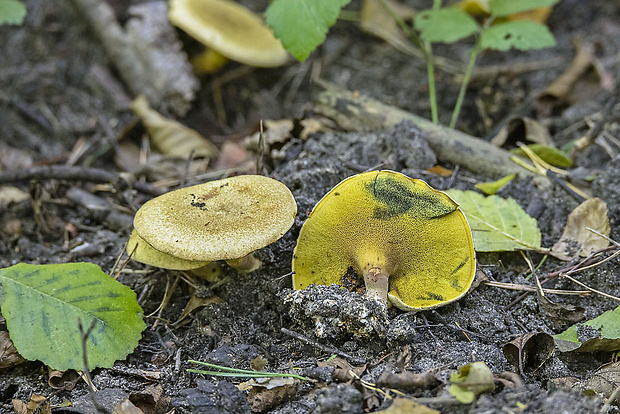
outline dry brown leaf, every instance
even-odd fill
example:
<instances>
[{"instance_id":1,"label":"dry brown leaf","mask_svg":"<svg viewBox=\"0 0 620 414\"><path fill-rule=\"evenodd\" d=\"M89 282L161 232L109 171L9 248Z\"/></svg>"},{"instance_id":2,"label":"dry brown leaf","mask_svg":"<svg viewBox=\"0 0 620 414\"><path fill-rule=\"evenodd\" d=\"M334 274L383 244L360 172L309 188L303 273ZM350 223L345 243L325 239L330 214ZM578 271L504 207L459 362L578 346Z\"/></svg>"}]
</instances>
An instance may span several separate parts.
<instances>
[{"instance_id":1,"label":"dry brown leaf","mask_svg":"<svg viewBox=\"0 0 620 414\"><path fill-rule=\"evenodd\" d=\"M429 172L444 177L450 177L454 172L453 170L447 169L439 165L435 165L427 170Z\"/></svg>"},{"instance_id":2,"label":"dry brown leaf","mask_svg":"<svg viewBox=\"0 0 620 414\"><path fill-rule=\"evenodd\" d=\"M585 318L585 308L583 307L569 304L557 303L551 301L546 296L542 296L539 291L538 297L538 301L542 309L548 314L556 329L561 330L565 329L569 326L581 321Z\"/></svg>"},{"instance_id":3,"label":"dry brown leaf","mask_svg":"<svg viewBox=\"0 0 620 414\"><path fill-rule=\"evenodd\" d=\"M148 387L143 391L131 393L128 398L133 404L144 412L144 414L160 414L168 412L172 398L166 395L161 385L157 384L158 385L152 385Z\"/></svg>"},{"instance_id":4,"label":"dry brown leaf","mask_svg":"<svg viewBox=\"0 0 620 414\"><path fill-rule=\"evenodd\" d=\"M543 363L549 359L553 353L555 348L555 343L553 337L547 333L539 332L537 333L526 333L521 335L512 341L507 343L503 347L503 352L508 362L516 368L528 372L532 372L541 367Z\"/></svg>"},{"instance_id":5,"label":"dry brown leaf","mask_svg":"<svg viewBox=\"0 0 620 414\"><path fill-rule=\"evenodd\" d=\"M193 312L203 307L213 303L223 303L223 300L217 296L213 296L205 298L199 297L195 295L190 298L190 299L183 310L177 321L172 325L177 325Z\"/></svg>"},{"instance_id":6,"label":"dry brown leaf","mask_svg":"<svg viewBox=\"0 0 620 414\"><path fill-rule=\"evenodd\" d=\"M575 256L587 257L591 252L608 247L609 240L587 229L590 228L606 236L609 236L610 230L607 207L604 201L599 198L592 198L585 201L578 206L569 214L566 226L562 235L551 251L553 255L559 258L567 260Z\"/></svg>"},{"instance_id":7,"label":"dry brown leaf","mask_svg":"<svg viewBox=\"0 0 620 414\"><path fill-rule=\"evenodd\" d=\"M54 370L48 367L48 385L52 388L56 390L60 390L71 391L80 380L81 378L75 370L62 371Z\"/></svg>"},{"instance_id":8,"label":"dry brown leaf","mask_svg":"<svg viewBox=\"0 0 620 414\"><path fill-rule=\"evenodd\" d=\"M620 362L614 362L602 366L588 378L577 385L585 392L590 391L598 394L602 394L606 399L610 397L617 387L620 386ZM615 405L620 405L620 394L617 394L615 399L611 402Z\"/></svg>"},{"instance_id":9,"label":"dry brown leaf","mask_svg":"<svg viewBox=\"0 0 620 414\"><path fill-rule=\"evenodd\" d=\"M542 125L537 121L533 119L525 117L519 117L511 120L503 127L498 132L495 137L491 140L491 143L499 147L503 147L506 143L514 145L518 142L534 142L553 147L554 145L547 128Z\"/></svg>"},{"instance_id":10,"label":"dry brown leaf","mask_svg":"<svg viewBox=\"0 0 620 414\"><path fill-rule=\"evenodd\" d=\"M406 37L394 19L378 0L364 0L361 7L360 26L363 31L382 39L396 49L403 53L413 56L419 56L420 52ZM387 0L389 7L400 17L404 20L412 20L417 11L393 0Z\"/></svg>"},{"instance_id":11,"label":"dry brown leaf","mask_svg":"<svg viewBox=\"0 0 620 414\"><path fill-rule=\"evenodd\" d=\"M594 98L604 84L605 77L600 74L595 63L594 46L589 43L577 43L577 52L570 66L538 96L539 110L542 114L550 113L553 107L557 105L569 104L586 101Z\"/></svg>"},{"instance_id":12,"label":"dry brown leaf","mask_svg":"<svg viewBox=\"0 0 620 414\"><path fill-rule=\"evenodd\" d=\"M377 386L409 391L423 389L427 389L439 383L439 381L434 372L430 371L419 373L414 373L410 371L405 371L398 373L392 373L390 369L385 369L376 382Z\"/></svg>"},{"instance_id":13,"label":"dry brown leaf","mask_svg":"<svg viewBox=\"0 0 620 414\"><path fill-rule=\"evenodd\" d=\"M51 413L51 409L48 402L46 397L33 393L30 398L30 401L27 403L17 399L13 399L12 402L13 407L16 414L32 414L40 408L39 413L42 414L46 414Z\"/></svg>"},{"instance_id":14,"label":"dry brown leaf","mask_svg":"<svg viewBox=\"0 0 620 414\"><path fill-rule=\"evenodd\" d=\"M273 378L254 378L246 382L239 384L238 387L241 391L250 390L247 399L253 412L262 412L283 402L296 395L298 386L301 382L295 378L287 377L277 377Z\"/></svg>"},{"instance_id":15,"label":"dry brown leaf","mask_svg":"<svg viewBox=\"0 0 620 414\"><path fill-rule=\"evenodd\" d=\"M375 412L385 414L408 414L412 413L419 414L440 414L440 411L435 410L423 405L418 403L413 400L407 398L401 397L397 397L388 408Z\"/></svg>"},{"instance_id":16,"label":"dry brown leaf","mask_svg":"<svg viewBox=\"0 0 620 414\"><path fill-rule=\"evenodd\" d=\"M332 376L334 380L342 382L347 382L352 381L355 377L349 372L352 372L358 377L362 375L366 368L366 365L358 367L354 367L350 364L344 359L340 357L338 357L322 362L320 361L316 364L320 367L333 367L334 369Z\"/></svg>"},{"instance_id":17,"label":"dry brown leaf","mask_svg":"<svg viewBox=\"0 0 620 414\"><path fill-rule=\"evenodd\" d=\"M26 361L18 352L13 343L9 337L9 333L6 331L0 331L0 369L13 367L18 365Z\"/></svg>"},{"instance_id":18,"label":"dry brown leaf","mask_svg":"<svg viewBox=\"0 0 620 414\"><path fill-rule=\"evenodd\" d=\"M141 120L150 136L153 146L160 152L165 155L183 158L187 158L191 153L195 157L216 158L219 152L217 148L212 143L192 129L185 126L174 120L166 118L151 108L147 100L144 96L139 96L133 101L132 106L133 111Z\"/></svg>"}]
</instances>

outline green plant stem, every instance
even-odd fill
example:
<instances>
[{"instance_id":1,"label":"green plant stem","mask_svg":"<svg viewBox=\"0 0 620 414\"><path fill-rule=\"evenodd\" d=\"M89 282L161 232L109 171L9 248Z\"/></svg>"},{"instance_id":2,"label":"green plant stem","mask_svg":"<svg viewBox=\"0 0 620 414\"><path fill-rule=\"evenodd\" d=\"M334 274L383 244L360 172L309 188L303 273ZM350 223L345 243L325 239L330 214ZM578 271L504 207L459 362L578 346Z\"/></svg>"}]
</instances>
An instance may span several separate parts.
<instances>
[{"instance_id":1,"label":"green plant stem","mask_svg":"<svg viewBox=\"0 0 620 414\"><path fill-rule=\"evenodd\" d=\"M435 85L434 68L433 60L432 55L432 47L430 43L426 43L424 48L427 65L427 70L429 89L429 96L431 107L431 119L434 124L438 124L438 113L436 93Z\"/></svg>"},{"instance_id":2,"label":"green plant stem","mask_svg":"<svg viewBox=\"0 0 620 414\"><path fill-rule=\"evenodd\" d=\"M449 126L450 128L454 128L458 119L467 88L473 72L473 68L475 64L477 57L481 50L481 49L477 43L472 50L469 61L459 93L452 115L452 117Z\"/></svg>"},{"instance_id":3,"label":"green plant stem","mask_svg":"<svg viewBox=\"0 0 620 414\"><path fill-rule=\"evenodd\" d=\"M253 377L257 378L262 377L289 377L296 378L301 380L308 381L308 378L294 374L257 371L233 368L208 363L194 360L188 360L188 362L197 364L212 368L218 369L220 371L208 371L192 369L186 370L189 372L200 373L208 375L231 377Z\"/></svg>"}]
</instances>

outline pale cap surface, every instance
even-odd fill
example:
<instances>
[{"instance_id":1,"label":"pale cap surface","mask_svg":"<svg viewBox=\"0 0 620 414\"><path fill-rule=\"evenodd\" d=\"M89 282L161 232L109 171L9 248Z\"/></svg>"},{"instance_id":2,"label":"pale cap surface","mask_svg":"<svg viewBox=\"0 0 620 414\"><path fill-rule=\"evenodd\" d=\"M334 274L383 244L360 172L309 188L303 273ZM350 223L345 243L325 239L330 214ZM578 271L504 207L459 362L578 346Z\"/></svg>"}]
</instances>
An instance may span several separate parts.
<instances>
[{"instance_id":1,"label":"pale cap surface","mask_svg":"<svg viewBox=\"0 0 620 414\"><path fill-rule=\"evenodd\" d=\"M169 18L172 23L202 43L230 59L249 65L261 67L274 67L283 65L288 59L288 54L281 44L280 40L276 39L270 29L264 24L259 16L243 6L228 0L171 0Z\"/></svg>"},{"instance_id":2,"label":"pale cap surface","mask_svg":"<svg viewBox=\"0 0 620 414\"><path fill-rule=\"evenodd\" d=\"M205 183L169 192L147 202L138 211L134 219L134 226L138 234L154 248L173 256L188 260L212 261L234 259L242 257L275 241L284 235L293 224L297 209L296 203L289 189L278 181L268 177L257 175L244 175Z\"/></svg>"}]
</instances>

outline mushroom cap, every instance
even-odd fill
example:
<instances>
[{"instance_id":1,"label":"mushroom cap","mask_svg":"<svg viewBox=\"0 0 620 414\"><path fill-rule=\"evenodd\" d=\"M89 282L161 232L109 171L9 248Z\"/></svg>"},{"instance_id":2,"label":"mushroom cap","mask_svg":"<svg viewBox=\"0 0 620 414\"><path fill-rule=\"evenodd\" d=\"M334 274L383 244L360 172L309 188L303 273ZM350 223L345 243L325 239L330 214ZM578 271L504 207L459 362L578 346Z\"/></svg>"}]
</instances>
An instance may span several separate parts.
<instances>
[{"instance_id":1,"label":"mushroom cap","mask_svg":"<svg viewBox=\"0 0 620 414\"><path fill-rule=\"evenodd\" d=\"M300 290L312 284L355 284L367 269L379 267L389 274L389 301L402 310L414 310L434 308L458 299L468 291L475 275L475 256L471 232L464 214L447 194L432 188L422 180L412 179L400 173L384 170L363 173L347 178L337 185L319 201L302 227L293 256L293 287Z\"/></svg>"},{"instance_id":2,"label":"mushroom cap","mask_svg":"<svg viewBox=\"0 0 620 414\"><path fill-rule=\"evenodd\" d=\"M233 60L249 65L261 67L274 67L284 65L288 59L288 54L281 44L280 40L275 38L272 32L263 22L260 17L248 9L232 1L226 0L172 0L170 5L169 18L172 23L208 47Z\"/></svg>"},{"instance_id":3,"label":"mushroom cap","mask_svg":"<svg viewBox=\"0 0 620 414\"><path fill-rule=\"evenodd\" d=\"M143 239L133 230L127 243L126 250L133 260L146 264L162 268L176 270L191 270L200 268L207 265L209 261L193 261L183 259L169 255L154 248Z\"/></svg>"},{"instance_id":4,"label":"mushroom cap","mask_svg":"<svg viewBox=\"0 0 620 414\"><path fill-rule=\"evenodd\" d=\"M283 184L271 178L258 175L244 175L209 182L169 192L148 201L139 209L134 218L134 226L138 235L157 250L182 259L197 261L208 261L238 259L275 241L284 235L293 224L297 209L296 203L289 189Z\"/></svg>"}]
</instances>

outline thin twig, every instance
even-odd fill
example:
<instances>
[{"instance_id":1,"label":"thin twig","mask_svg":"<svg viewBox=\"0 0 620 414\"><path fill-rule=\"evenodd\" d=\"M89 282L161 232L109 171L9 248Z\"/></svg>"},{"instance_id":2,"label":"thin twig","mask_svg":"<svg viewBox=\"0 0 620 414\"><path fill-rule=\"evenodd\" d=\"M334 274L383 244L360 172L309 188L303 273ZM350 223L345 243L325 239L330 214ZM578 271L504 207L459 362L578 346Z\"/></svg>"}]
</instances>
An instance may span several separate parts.
<instances>
[{"instance_id":1,"label":"thin twig","mask_svg":"<svg viewBox=\"0 0 620 414\"><path fill-rule=\"evenodd\" d=\"M539 290L535 287L526 285L507 283L492 281L484 281L480 284L510 290L530 292L536 292ZM547 294L568 295L587 295L590 293L586 291L557 290L559 289L543 289L543 292Z\"/></svg>"},{"instance_id":2,"label":"thin twig","mask_svg":"<svg viewBox=\"0 0 620 414\"><path fill-rule=\"evenodd\" d=\"M93 168L88 168L77 166L51 165L53 166L38 166L26 169L20 170L5 171L0 173L0 185L31 180L47 180L52 179L82 181L100 184L112 184L122 189L132 187L145 194L156 196L163 194L162 190L147 183L139 182L129 182L126 177L120 174L103 169Z\"/></svg>"},{"instance_id":3,"label":"thin twig","mask_svg":"<svg viewBox=\"0 0 620 414\"><path fill-rule=\"evenodd\" d=\"M620 298L614 296L595 289L588 286L577 280L566 274L563 274L559 277L564 277L577 284L592 292L596 293L600 295L620 302Z\"/></svg>"},{"instance_id":4,"label":"thin twig","mask_svg":"<svg viewBox=\"0 0 620 414\"><path fill-rule=\"evenodd\" d=\"M99 412L105 414L111 414L111 411L101 405L97 398L95 394L94 388L90 374L88 363L87 352L87 340L90 335L95 327L98 319L93 319L90 326L86 332L84 332L82 323L81 319L78 319L78 326L80 334L81 339L82 351L84 370L83 372L85 376L88 387L90 397L94 407Z\"/></svg>"},{"instance_id":5,"label":"thin twig","mask_svg":"<svg viewBox=\"0 0 620 414\"><path fill-rule=\"evenodd\" d=\"M327 353L336 354L353 362L359 364L365 364L368 362L366 360L352 356L346 353L345 353L334 347L322 344L318 342L312 340L294 331L285 328L281 328L281 332L305 343L313 346Z\"/></svg>"}]
</instances>

